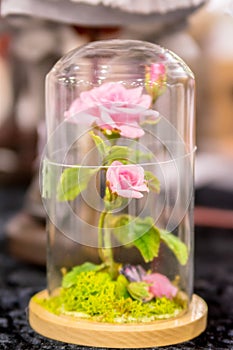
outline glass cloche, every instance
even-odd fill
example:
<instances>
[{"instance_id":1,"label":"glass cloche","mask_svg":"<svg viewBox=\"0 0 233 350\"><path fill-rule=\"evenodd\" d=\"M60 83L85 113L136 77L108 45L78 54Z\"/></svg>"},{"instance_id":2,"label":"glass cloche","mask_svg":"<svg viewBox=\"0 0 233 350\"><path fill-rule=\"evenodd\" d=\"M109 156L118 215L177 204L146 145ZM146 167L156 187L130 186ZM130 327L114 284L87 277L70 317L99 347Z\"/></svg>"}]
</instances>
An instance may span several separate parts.
<instances>
[{"instance_id":1,"label":"glass cloche","mask_svg":"<svg viewBox=\"0 0 233 350\"><path fill-rule=\"evenodd\" d=\"M82 334L85 327L90 328L88 341L81 336L71 342L85 345L115 347L144 347L169 344L186 340L199 334L205 327L205 318L195 331L178 332L176 327L195 310L193 291L193 169L195 148L194 129L194 77L187 65L173 53L154 44L138 41L112 40L91 43L71 52L62 58L48 74L46 84L46 102L47 143L43 161L41 181L42 197L47 213L48 246L47 255L47 274L48 288L46 295L34 297L33 302L51 316L82 328L75 333ZM173 335L163 335L163 341L158 341L162 329L175 328ZM144 336L141 344L136 335L148 328L150 341ZM53 337L40 329L32 320L31 325L42 334ZM113 344L108 338L108 334L115 335ZM127 334L120 338L116 330ZM57 335L56 339L67 341L64 337ZM109 333L104 333L105 326L110 328Z\"/></svg>"}]
</instances>

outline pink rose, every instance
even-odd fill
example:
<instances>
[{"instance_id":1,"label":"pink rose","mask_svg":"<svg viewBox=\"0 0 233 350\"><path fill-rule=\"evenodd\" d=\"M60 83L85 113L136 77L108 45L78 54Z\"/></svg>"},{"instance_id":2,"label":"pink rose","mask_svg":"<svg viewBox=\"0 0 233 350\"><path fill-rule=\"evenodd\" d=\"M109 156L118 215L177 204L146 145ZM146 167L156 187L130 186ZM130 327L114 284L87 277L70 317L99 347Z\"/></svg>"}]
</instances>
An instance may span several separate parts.
<instances>
[{"instance_id":1,"label":"pink rose","mask_svg":"<svg viewBox=\"0 0 233 350\"><path fill-rule=\"evenodd\" d=\"M154 274L150 274L143 277L143 281L144 281L150 284L149 291L150 292L156 297L162 297L164 296L170 299L172 299L176 295L178 290L170 281L167 277L161 274L157 273L152 273Z\"/></svg>"},{"instance_id":2,"label":"pink rose","mask_svg":"<svg viewBox=\"0 0 233 350\"><path fill-rule=\"evenodd\" d=\"M151 102L151 96L142 93L142 87L127 89L120 83L105 83L93 89L81 93L79 97L73 101L68 111L65 112L65 117L77 123L84 123L90 125L94 124L104 130L117 131L122 136L134 139L143 136L144 132L139 123L148 117L153 120L158 119L158 112L149 109ZM83 112L82 115L78 113Z\"/></svg>"},{"instance_id":3,"label":"pink rose","mask_svg":"<svg viewBox=\"0 0 233 350\"><path fill-rule=\"evenodd\" d=\"M114 161L108 169L106 174L106 178L108 186L112 193L116 193L118 195L122 197L129 198L142 198L143 196L142 192L144 191L149 192L148 188L145 182L144 174L144 170L141 166L137 165L125 165L118 161Z\"/></svg>"}]
</instances>

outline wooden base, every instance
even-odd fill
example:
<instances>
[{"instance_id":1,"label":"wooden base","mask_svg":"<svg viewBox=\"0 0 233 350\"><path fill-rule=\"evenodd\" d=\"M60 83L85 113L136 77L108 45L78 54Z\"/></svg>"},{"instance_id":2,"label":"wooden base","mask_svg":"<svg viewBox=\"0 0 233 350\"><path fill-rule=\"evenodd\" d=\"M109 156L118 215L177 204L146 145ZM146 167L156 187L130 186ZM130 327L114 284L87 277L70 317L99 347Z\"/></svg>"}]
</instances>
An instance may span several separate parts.
<instances>
[{"instance_id":1,"label":"wooden base","mask_svg":"<svg viewBox=\"0 0 233 350\"><path fill-rule=\"evenodd\" d=\"M68 343L89 346L112 348L144 348L169 345L184 342L197 336L205 330L207 318L207 306L204 300L194 294L188 311L183 315L174 319L153 322L142 324L116 324L100 323L79 319L79 320L66 316L58 316L51 313L35 302L32 297L29 306L29 321L32 328L43 336ZM39 298L47 298L49 293L45 290L35 295Z\"/></svg>"}]
</instances>

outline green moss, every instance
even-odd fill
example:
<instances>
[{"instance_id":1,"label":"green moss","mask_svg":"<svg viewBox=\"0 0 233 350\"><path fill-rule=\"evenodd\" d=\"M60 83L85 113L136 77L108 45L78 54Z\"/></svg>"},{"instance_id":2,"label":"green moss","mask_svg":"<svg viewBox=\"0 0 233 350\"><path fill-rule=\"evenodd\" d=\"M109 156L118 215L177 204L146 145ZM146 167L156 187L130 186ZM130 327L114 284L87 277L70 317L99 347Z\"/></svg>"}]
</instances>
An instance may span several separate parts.
<instances>
[{"instance_id":1,"label":"green moss","mask_svg":"<svg viewBox=\"0 0 233 350\"><path fill-rule=\"evenodd\" d=\"M145 303L141 301L132 299L127 292L127 282L120 277L114 282L108 273L104 272L89 271L80 273L76 278L76 283L67 288L61 288L60 292L58 296L53 296L48 299L42 300L36 299L35 301L54 314L64 314L76 317L87 318L97 321L115 323L144 322L148 322L160 319L166 319L178 315L185 306L178 298L171 300L164 297L155 299L149 302Z\"/></svg>"}]
</instances>

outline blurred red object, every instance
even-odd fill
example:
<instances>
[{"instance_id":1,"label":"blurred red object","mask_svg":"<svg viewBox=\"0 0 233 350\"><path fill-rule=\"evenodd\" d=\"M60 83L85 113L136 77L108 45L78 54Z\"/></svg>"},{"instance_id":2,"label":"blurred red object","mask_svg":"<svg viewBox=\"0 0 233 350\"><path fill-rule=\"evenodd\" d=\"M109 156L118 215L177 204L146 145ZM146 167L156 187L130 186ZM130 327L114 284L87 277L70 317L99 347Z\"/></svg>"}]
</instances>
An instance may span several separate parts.
<instances>
[{"instance_id":1,"label":"blurred red object","mask_svg":"<svg viewBox=\"0 0 233 350\"><path fill-rule=\"evenodd\" d=\"M10 45L11 37L8 33L4 33L0 34L0 55L4 58L6 58L8 56L9 50Z\"/></svg>"}]
</instances>

